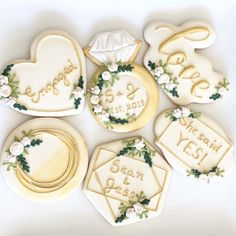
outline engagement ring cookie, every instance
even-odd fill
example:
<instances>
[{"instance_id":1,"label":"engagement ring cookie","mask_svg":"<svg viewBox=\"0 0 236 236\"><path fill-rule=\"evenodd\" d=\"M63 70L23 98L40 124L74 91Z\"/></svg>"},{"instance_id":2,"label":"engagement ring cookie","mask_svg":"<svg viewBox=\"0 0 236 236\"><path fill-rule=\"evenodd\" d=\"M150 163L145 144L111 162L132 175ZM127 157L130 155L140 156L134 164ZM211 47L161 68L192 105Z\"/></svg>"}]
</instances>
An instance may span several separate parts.
<instances>
[{"instance_id":1,"label":"engagement ring cookie","mask_svg":"<svg viewBox=\"0 0 236 236\"><path fill-rule=\"evenodd\" d=\"M86 56L90 58L93 62L99 66L99 69L91 79L89 84L88 95L88 103L92 114L98 122L108 129L119 132L127 132L139 129L144 126L157 110L159 95L157 87L151 76L147 70L141 66L133 63L133 62L139 51L141 46L141 41L135 39L125 31L121 30L105 32L97 34L87 48L84 49Z\"/></svg>"},{"instance_id":2,"label":"engagement ring cookie","mask_svg":"<svg viewBox=\"0 0 236 236\"><path fill-rule=\"evenodd\" d=\"M35 118L24 123L14 130L8 137L3 147L1 158L1 168L4 178L11 189L21 196L34 201L49 201L63 197L77 187L82 181L86 173L88 160L87 148L84 140L75 128L70 125L66 122L55 118Z\"/></svg>"},{"instance_id":3,"label":"engagement ring cookie","mask_svg":"<svg viewBox=\"0 0 236 236\"><path fill-rule=\"evenodd\" d=\"M85 58L82 50L78 43L69 35L63 32L57 31L48 31L40 34L34 41L31 47L30 56L30 60L22 60L16 61L8 65L4 68L0 77L0 99L7 105L16 110L26 114L37 116L64 116L78 114L83 111L85 101L86 77Z\"/></svg>"},{"instance_id":4,"label":"engagement ring cookie","mask_svg":"<svg viewBox=\"0 0 236 236\"><path fill-rule=\"evenodd\" d=\"M145 219L154 217L159 215L162 209L164 200L169 182L169 178L171 173L171 168L155 149L145 140L141 137L135 137L116 141L101 145L96 148L93 154L83 188L84 193L105 219L113 226L118 226L138 222Z\"/></svg>"},{"instance_id":5,"label":"engagement ring cookie","mask_svg":"<svg viewBox=\"0 0 236 236\"><path fill-rule=\"evenodd\" d=\"M184 107L179 107L172 110L167 110L161 113L156 120L154 127L154 131L156 136L155 143L162 151L168 161L175 169L183 174L208 183L213 180L217 180L224 176L231 167L233 163L233 149L231 143L222 129L213 121L204 115L198 112L194 112Z\"/></svg>"},{"instance_id":6,"label":"engagement ring cookie","mask_svg":"<svg viewBox=\"0 0 236 236\"><path fill-rule=\"evenodd\" d=\"M195 21L190 21L178 27L175 26L166 22L153 22L147 25L144 31L144 35L145 39L150 46L146 53L145 52L144 61L145 67L150 71L155 81L175 104L182 105L186 105L192 103L209 103L221 98L229 88L229 83L223 75L215 71L212 67L212 63L206 58L197 53L195 49L203 49L212 45L215 39L215 33L211 27L206 23Z\"/></svg>"}]
</instances>

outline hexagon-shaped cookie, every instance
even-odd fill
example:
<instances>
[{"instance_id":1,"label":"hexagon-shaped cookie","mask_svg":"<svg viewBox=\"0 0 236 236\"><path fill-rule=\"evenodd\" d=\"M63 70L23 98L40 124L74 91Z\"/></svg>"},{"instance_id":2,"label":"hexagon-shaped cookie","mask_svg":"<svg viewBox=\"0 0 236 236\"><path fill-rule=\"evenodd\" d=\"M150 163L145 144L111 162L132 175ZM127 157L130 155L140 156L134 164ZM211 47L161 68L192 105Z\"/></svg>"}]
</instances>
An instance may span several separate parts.
<instances>
[{"instance_id":1,"label":"hexagon-shaped cookie","mask_svg":"<svg viewBox=\"0 0 236 236\"><path fill-rule=\"evenodd\" d=\"M83 190L85 194L95 207L111 225L116 226L133 223L159 215L162 209L163 203L167 189L171 172L171 168L156 150L145 140L141 137L132 137L134 138L123 139L100 145L94 151L84 185Z\"/></svg>"}]
</instances>

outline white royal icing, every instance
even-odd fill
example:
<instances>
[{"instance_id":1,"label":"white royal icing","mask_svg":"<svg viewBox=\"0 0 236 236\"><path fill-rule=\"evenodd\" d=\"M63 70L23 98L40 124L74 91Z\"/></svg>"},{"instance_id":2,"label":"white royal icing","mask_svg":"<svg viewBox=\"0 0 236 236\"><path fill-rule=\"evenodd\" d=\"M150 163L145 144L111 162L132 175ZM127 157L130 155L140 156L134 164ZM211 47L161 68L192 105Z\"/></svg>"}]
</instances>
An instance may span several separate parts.
<instances>
[{"instance_id":1,"label":"white royal icing","mask_svg":"<svg viewBox=\"0 0 236 236\"><path fill-rule=\"evenodd\" d=\"M103 32L96 34L96 35L93 39L89 45L89 53L99 61L103 63L114 62L124 62L129 61L130 58L133 54L136 49L137 45L135 38L134 38L127 32L123 30L114 30L116 31Z\"/></svg>"},{"instance_id":2,"label":"white royal icing","mask_svg":"<svg viewBox=\"0 0 236 236\"><path fill-rule=\"evenodd\" d=\"M120 140L101 145L96 148L93 154L85 181L83 191L96 208L111 225L116 226L138 222L142 220L158 216L160 214L168 185L171 169L167 163L149 143L141 137L135 137L125 140ZM149 152L149 159L145 159L143 153L145 151ZM123 150L128 146L131 147L130 153ZM137 195L142 195L144 198L138 198ZM121 205L126 210L121 210ZM146 203L142 200L146 199ZM123 216L125 212L126 217Z\"/></svg>"}]
</instances>

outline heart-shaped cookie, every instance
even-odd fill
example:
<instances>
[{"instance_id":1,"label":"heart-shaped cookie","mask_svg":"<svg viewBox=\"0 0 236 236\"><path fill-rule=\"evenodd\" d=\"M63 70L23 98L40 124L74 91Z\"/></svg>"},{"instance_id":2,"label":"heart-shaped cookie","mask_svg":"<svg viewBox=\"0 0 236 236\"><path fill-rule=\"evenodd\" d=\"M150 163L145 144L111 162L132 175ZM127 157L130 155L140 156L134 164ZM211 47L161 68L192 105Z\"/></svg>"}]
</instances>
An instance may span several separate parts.
<instances>
[{"instance_id":1,"label":"heart-shaped cookie","mask_svg":"<svg viewBox=\"0 0 236 236\"><path fill-rule=\"evenodd\" d=\"M0 97L4 102L4 103L17 110L26 114L38 116L62 116L78 114L83 111L85 101L86 73L84 55L78 43L69 35L63 32L57 31L49 31L40 34L34 41L31 47L30 59L17 61L5 67L0 78Z\"/></svg>"},{"instance_id":2,"label":"heart-shaped cookie","mask_svg":"<svg viewBox=\"0 0 236 236\"><path fill-rule=\"evenodd\" d=\"M226 78L221 74L216 72L212 67L212 63L207 59L196 52L195 49L203 49L209 47L215 41L215 32L208 24L196 21L190 21L178 27L175 26L166 22L153 22L146 26L144 33L144 37L150 46L144 57L144 63L146 67L151 73L156 81L162 89L175 104L182 105L186 105L194 102L197 103L210 103L222 97L228 89L229 84Z\"/></svg>"}]
</instances>

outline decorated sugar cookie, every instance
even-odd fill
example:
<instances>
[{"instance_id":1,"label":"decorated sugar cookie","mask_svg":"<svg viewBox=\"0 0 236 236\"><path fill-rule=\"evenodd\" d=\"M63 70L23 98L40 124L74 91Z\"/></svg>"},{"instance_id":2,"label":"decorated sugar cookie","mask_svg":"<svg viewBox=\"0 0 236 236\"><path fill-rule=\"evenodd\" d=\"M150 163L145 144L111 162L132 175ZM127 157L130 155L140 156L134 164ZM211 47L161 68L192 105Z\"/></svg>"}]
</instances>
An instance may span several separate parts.
<instances>
[{"instance_id":1,"label":"decorated sugar cookie","mask_svg":"<svg viewBox=\"0 0 236 236\"><path fill-rule=\"evenodd\" d=\"M14 130L8 137L3 147L1 157L1 168L4 178L11 189L21 196L34 201L49 201L63 197L78 186L82 181L86 173L88 160L87 148L83 139L76 129L64 121L54 118L38 118L27 121Z\"/></svg>"},{"instance_id":2,"label":"decorated sugar cookie","mask_svg":"<svg viewBox=\"0 0 236 236\"><path fill-rule=\"evenodd\" d=\"M141 46L141 41L135 39L125 31L121 30L115 30L117 31L104 32L97 34L87 48L84 49L85 53L93 62L99 66L99 69L90 80L88 91L88 101L91 112L98 122L106 128L119 132L129 132L143 127L147 122L155 113L157 109L159 96L157 87L150 74L141 66L133 63L133 62L139 51Z\"/></svg>"},{"instance_id":3,"label":"decorated sugar cookie","mask_svg":"<svg viewBox=\"0 0 236 236\"><path fill-rule=\"evenodd\" d=\"M233 161L233 149L231 143L222 129L213 121L201 113L192 111L184 107L178 107L172 110L166 110L159 115L154 126L154 131L156 136L155 143L162 151L169 163L177 170L187 176L208 183L222 178L227 173L231 166Z\"/></svg>"},{"instance_id":4,"label":"decorated sugar cookie","mask_svg":"<svg viewBox=\"0 0 236 236\"><path fill-rule=\"evenodd\" d=\"M78 43L69 35L63 32L57 31L48 31L40 34L34 41L31 47L30 56L30 60L19 60L9 64L2 70L2 74L0 76L0 98L3 102L5 104L16 110L30 115L41 116L62 116L78 114L83 111L85 101L86 79L86 72L84 55L82 50Z\"/></svg>"},{"instance_id":5,"label":"decorated sugar cookie","mask_svg":"<svg viewBox=\"0 0 236 236\"><path fill-rule=\"evenodd\" d=\"M154 217L160 214L167 189L171 172L171 169L167 163L149 143L141 137L135 137L116 141L101 145L96 148L93 154L83 188L84 193L102 215L111 225L116 226L138 222L150 218Z\"/></svg>"},{"instance_id":6,"label":"decorated sugar cookie","mask_svg":"<svg viewBox=\"0 0 236 236\"><path fill-rule=\"evenodd\" d=\"M147 25L144 32L144 36L147 42L150 46L146 53L145 52L144 61L145 67L149 70L156 82L174 103L180 105L186 105L194 102L197 103L210 103L222 98L229 88L229 83L225 76L219 73L214 70L211 62L206 58L197 53L195 49L203 49L212 45L215 39L215 33L211 27L206 23L195 21L190 21L178 27L166 22L153 22Z\"/></svg>"}]
</instances>

